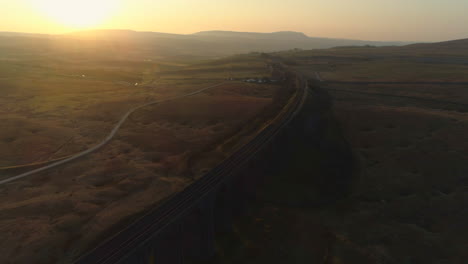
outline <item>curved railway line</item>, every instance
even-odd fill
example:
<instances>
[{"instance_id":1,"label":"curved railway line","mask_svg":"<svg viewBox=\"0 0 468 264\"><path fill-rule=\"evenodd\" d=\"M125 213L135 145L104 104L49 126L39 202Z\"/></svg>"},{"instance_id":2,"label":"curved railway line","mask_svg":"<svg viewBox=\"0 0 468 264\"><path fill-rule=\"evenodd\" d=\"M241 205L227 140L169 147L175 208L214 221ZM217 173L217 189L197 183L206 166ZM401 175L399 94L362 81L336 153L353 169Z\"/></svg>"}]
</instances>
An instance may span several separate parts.
<instances>
[{"instance_id":1,"label":"curved railway line","mask_svg":"<svg viewBox=\"0 0 468 264\"><path fill-rule=\"evenodd\" d=\"M112 264L124 262L129 256L133 254L141 247L160 234L172 224L179 220L186 215L210 195L216 193L222 183L227 181L234 173L242 168L246 164L287 126L294 119L304 106L308 95L308 83L303 80L299 80L299 85L292 101L288 105L288 109L280 113L275 122L271 123L266 127L254 138L213 169L182 191L176 194L167 200L161 205L150 210L143 216L112 237L95 248L77 260L75 263L80 264Z\"/></svg>"}]
</instances>

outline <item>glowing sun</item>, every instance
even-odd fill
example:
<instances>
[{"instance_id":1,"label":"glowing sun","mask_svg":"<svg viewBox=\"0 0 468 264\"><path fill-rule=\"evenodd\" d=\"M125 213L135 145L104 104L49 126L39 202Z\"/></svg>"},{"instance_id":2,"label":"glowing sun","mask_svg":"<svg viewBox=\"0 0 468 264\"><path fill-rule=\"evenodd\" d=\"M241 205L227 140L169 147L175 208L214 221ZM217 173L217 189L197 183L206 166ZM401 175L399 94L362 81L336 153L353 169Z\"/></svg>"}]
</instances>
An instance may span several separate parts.
<instances>
[{"instance_id":1,"label":"glowing sun","mask_svg":"<svg viewBox=\"0 0 468 264\"><path fill-rule=\"evenodd\" d=\"M119 5L120 0L30 0L35 7L52 19L65 26L77 28L83 28L95 26L101 23L115 12Z\"/></svg>"}]
</instances>

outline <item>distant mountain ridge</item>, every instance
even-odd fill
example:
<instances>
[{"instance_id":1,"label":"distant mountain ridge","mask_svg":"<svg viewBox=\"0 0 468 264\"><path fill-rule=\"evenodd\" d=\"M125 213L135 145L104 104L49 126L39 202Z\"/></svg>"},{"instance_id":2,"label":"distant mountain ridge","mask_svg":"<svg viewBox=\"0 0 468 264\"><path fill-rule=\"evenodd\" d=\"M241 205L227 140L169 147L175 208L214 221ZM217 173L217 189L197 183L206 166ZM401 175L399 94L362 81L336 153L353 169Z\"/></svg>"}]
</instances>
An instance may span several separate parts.
<instances>
[{"instance_id":1,"label":"distant mountain ridge","mask_svg":"<svg viewBox=\"0 0 468 264\"><path fill-rule=\"evenodd\" d=\"M290 31L283 31L268 33L243 32L227 31L202 31L192 34L193 35L199 36L222 37L236 37L271 38L282 38L301 39L305 39L310 38L304 34L305 33Z\"/></svg>"},{"instance_id":2,"label":"distant mountain ridge","mask_svg":"<svg viewBox=\"0 0 468 264\"><path fill-rule=\"evenodd\" d=\"M459 50L463 50L468 51L468 42L468 38L466 39L461 39L448 41L433 43L418 43L406 46L406 47L411 48L429 48L427 47L433 48L440 47L438 48L450 49L448 48ZM466 53L468 56L468 52Z\"/></svg>"},{"instance_id":3,"label":"distant mountain ridge","mask_svg":"<svg viewBox=\"0 0 468 264\"><path fill-rule=\"evenodd\" d=\"M257 52L270 52L294 49L318 49L329 48L339 46L348 46L359 45L388 46L410 44L402 42L385 42L339 39L309 37L303 33L290 31L284 31L269 33L241 32L229 31L204 31L192 34L177 34L153 32L142 32L127 30L93 30L70 33L62 36L89 39L89 38L114 42L136 42L145 45L157 47L162 52L166 52L172 54L176 51L181 55L214 56L224 56L242 53Z\"/></svg>"},{"instance_id":4,"label":"distant mountain ridge","mask_svg":"<svg viewBox=\"0 0 468 264\"><path fill-rule=\"evenodd\" d=\"M52 53L94 54L101 57L129 56L135 59L168 58L180 57L207 58L219 57L254 52L272 52L296 49L309 50L348 46L403 46L407 44L412 44L404 47L424 47L428 45L445 46L459 46L468 40L461 40L429 44L415 44L403 42L388 42L342 39L310 37L301 32L283 31L267 33L224 31L204 31L191 34L177 34L154 32L142 32L130 30L90 30L58 35L35 34L8 32L0 32L0 49L4 50L26 51L30 53L34 51Z\"/></svg>"},{"instance_id":5,"label":"distant mountain ridge","mask_svg":"<svg viewBox=\"0 0 468 264\"><path fill-rule=\"evenodd\" d=\"M114 29L108 30L98 30L78 31L64 35L77 36L100 36L113 36L117 37L132 36L134 37L139 35L142 36L163 37L186 38L226 38L249 39L266 39L289 40L317 41L319 40L324 42L328 41L332 45L337 43L342 45L338 46L359 45L365 45L388 46L396 45L397 46L414 43L415 42L392 41L375 41L359 40L335 38L315 37L310 37L301 32L289 31L281 31L268 33L250 32L224 31L220 30L206 31L202 31L191 34L180 34L145 31L139 31ZM329 46L333 48L337 46ZM313 44L312 42L308 44Z\"/></svg>"},{"instance_id":6,"label":"distant mountain ridge","mask_svg":"<svg viewBox=\"0 0 468 264\"><path fill-rule=\"evenodd\" d=\"M20 36L29 37L49 37L52 36L48 34L32 33L28 33L16 32L0 31L0 37L16 37Z\"/></svg>"}]
</instances>

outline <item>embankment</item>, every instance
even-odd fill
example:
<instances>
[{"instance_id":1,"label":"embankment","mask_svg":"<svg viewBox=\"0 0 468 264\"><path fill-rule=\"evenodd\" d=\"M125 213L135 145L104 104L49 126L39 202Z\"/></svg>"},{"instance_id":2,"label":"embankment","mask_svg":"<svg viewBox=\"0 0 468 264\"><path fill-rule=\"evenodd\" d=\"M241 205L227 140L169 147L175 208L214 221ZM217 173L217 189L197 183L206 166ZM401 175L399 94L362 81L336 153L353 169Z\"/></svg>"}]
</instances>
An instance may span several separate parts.
<instances>
[{"instance_id":1,"label":"embankment","mask_svg":"<svg viewBox=\"0 0 468 264\"><path fill-rule=\"evenodd\" d=\"M275 141L263 159L257 163L257 174L262 176L262 181L245 209L245 214L234 221L234 229L217 237L217 254L211 263L325 263L335 240L333 233L315 214L320 208L334 207L346 199L351 193L358 178L359 166L357 159L341 128L333 112L333 100L326 90L322 89L319 82L309 81L309 95L303 108L296 118Z\"/></svg>"}]
</instances>

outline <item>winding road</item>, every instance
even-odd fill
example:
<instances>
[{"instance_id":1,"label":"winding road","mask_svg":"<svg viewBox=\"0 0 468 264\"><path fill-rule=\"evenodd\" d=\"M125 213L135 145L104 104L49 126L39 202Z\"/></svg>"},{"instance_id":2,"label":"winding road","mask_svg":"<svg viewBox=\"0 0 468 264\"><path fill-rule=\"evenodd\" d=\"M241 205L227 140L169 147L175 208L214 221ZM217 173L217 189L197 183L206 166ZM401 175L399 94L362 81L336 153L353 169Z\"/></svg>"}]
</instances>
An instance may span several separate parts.
<instances>
[{"instance_id":1,"label":"winding road","mask_svg":"<svg viewBox=\"0 0 468 264\"><path fill-rule=\"evenodd\" d=\"M6 184L41 172L45 171L76 160L92 153L96 151L101 148L112 140L115 136L121 127L126 121L130 115L139 110L148 106L171 101L179 99L196 95L201 93L205 91L222 85L227 82L223 82L217 84L206 87L197 91L182 95L160 100L147 103L136 107L131 109L125 113L118 123L110 133L107 137L98 144L91 148L62 160L58 161L46 166L15 176L13 176L3 180L0 180L0 185Z\"/></svg>"}]
</instances>

